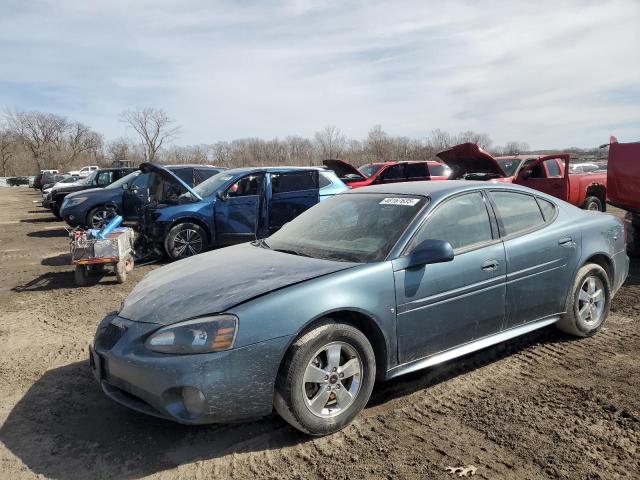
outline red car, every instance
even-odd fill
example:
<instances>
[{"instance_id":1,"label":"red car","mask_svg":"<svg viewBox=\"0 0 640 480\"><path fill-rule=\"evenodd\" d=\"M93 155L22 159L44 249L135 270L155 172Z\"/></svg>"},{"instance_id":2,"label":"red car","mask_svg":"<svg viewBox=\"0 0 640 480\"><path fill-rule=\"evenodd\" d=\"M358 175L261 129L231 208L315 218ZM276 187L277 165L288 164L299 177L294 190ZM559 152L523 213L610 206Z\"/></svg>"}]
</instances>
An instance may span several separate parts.
<instances>
[{"instance_id":1,"label":"red car","mask_svg":"<svg viewBox=\"0 0 640 480\"><path fill-rule=\"evenodd\" d=\"M570 174L570 154L560 153L542 156L522 155L503 157L494 157L474 143L463 143L455 146L436 155L454 171L450 179L462 179L514 183L538 190L566 201L576 206L589 210L605 211L606 207L607 171Z\"/></svg>"},{"instance_id":2,"label":"red car","mask_svg":"<svg viewBox=\"0 0 640 480\"><path fill-rule=\"evenodd\" d=\"M378 184L405 182L410 181L447 180L451 171L446 165L436 161L415 161L370 163L357 169L353 166L341 160L323 160L324 165L335 172L341 180L351 188L355 188Z\"/></svg>"}]
</instances>

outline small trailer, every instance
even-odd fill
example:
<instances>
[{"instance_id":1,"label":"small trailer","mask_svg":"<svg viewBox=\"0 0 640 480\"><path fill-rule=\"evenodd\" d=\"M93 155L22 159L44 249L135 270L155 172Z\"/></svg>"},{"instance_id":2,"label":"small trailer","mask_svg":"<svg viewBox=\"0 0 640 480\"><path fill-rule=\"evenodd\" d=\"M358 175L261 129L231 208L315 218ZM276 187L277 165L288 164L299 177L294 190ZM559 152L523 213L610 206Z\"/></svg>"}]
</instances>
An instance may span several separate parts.
<instances>
[{"instance_id":1,"label":"small trailer","mask_svg":"<svg viewBox=\"0 0 640 480\"><path fill-rule=\"evenodd\" d=\"M113 267L118 283L125 283L127 275L134 267L134 231L130 228L115 228L103 238L92 238L92 230L75 230L70 233L71 240L70 244L71 262L75 267L75 281L78 286L85 286L88 282L90 273L93 271L101 273L105 271L105 267Z\"/></svg>"}]
</instances>

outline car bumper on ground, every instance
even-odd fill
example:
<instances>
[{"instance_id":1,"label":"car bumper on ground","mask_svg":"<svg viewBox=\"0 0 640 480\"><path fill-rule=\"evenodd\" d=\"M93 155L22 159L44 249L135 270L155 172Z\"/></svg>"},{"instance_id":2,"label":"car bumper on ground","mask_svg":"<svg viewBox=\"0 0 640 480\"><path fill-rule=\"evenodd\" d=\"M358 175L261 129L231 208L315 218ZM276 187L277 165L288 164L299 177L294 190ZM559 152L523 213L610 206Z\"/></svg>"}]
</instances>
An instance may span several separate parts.
<instances>
[{"instance_id":1,"label":"car bumper on ground","mask_svg":"<svg viewBox=\"0 0 640 480\"><path fill-rule=\"evenodd\" d=\"M140 412L186 424L224 423L255 418L269 414L272 410L274 383L281 360L291 337L282 337L231 350L209 354L175 355L161 354L150 351L144 347L144 340L161 325L131 321L115 316L109 316L102 321L96 335L94 347L90 349L90 361L94 374L107 395L117 402Z\"/></svg>"}]
</instances>

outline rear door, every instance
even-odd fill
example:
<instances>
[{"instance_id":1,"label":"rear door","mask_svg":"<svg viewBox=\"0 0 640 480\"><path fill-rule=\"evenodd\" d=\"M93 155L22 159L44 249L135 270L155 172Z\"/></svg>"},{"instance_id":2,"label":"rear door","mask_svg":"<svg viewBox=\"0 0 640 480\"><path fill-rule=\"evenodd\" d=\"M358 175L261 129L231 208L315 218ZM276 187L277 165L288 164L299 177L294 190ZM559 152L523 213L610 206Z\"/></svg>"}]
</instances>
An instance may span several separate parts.
<instances>
[{"instance_id":1,"label":"rear door","mask_svg":"<svg viewBox=\"0 0 640 480\"><path fill-rule=\"evenodd\" d=\"M228 245L255 240L257 236L265 189L265 175L261 173L252 173L239 179L222 193L215 205L214 220L218 244Z\"/></svg>"},{"instance_id":2,"label":"rear door","mask_svg":"<svg viewBox=\"0 0 640 480\"><path fill-rule=\"evenodd\" d=\"M267 215L268 221L268 234L275 232L285 224L319 202L319 173L316 169L307 171L298 171L269 173L270 192Z\"/></svg>"},{"instance_id":3,"label":"rear door","mask_svg":"<svg viewBox=\"0 0 640 480\"><path fill-rule=\"evenodd\" d=\"M507 292L505 328L509 328L563 312L568 286L571 282L580 242L580 229L572 223L558 220L559 208L551 202L523 192L501 191L492 191L490 195L495 207L498 223L505 247L507 264Z\"/></svg>"},{"instance_id":4,"label":"rear door","mask_svg":"<svg viewBox=\"0 0 640 480\"><path fill-rule=\"evenodd\" d=\"M411 241L404 254L409 253L425 239L437 239L449 242L454 248L455 256L453 261L407 269L394 270L397 304L397 328L400 362L404 363L437 353L498 332L504 320L506 265L504 247L498 236L497 228L487 207L486 197L479 191L459 195L447 200L435 209Z\"/></svg>"},{"instance_id":5,"label":"rear door","mask_svg":"<svg viewBox=\"0 0 640 480\"><path fill-rule=\"evenodd\" d=\"M528 164L523 168L519 172L514 183L522 185L548 194L564 200L568 199L568 171L569 155L552 155L542 157Z\"/></svg>"},{"instance_id":6,"label":"rear door","mask_svg":"<svg viewBox=\"0 0 640 480\"><path fill-rule=\"evenodd\" d=\"M401 163L394 165L388 166L378 173L375 183L385 184L402 182L406 181L407 169L407 163Z\"/></svg>"}]
</instances>

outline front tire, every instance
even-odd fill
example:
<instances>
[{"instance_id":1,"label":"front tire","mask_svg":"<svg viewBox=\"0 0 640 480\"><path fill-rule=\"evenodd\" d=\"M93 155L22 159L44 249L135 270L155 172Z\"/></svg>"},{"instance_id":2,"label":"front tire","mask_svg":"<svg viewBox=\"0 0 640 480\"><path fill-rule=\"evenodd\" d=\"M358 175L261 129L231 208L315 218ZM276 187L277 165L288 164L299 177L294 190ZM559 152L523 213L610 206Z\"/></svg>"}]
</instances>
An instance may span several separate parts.
<instances>
[{"instance_id":1,"label":"front tire","mask_svg":"<svg viewBox=\"0 0 640 480\"><path fill-rule=\"evenodd\" d=\"M370 343L364 334L353 326L328 321L305 334L292 345L285 358L278 374L274 399L274 407L283 419L297 429L309 435L320 436L336 432L350 424L368 402L375 382L376 366L374 351Z\"/></svg>"},{"instance_id":2,"label":"front tire","mask_svg":"<svg viewBox=\"0 0 640 480\"><path fill-rule=\"evenodd\" d=\"M556 325L561 330L566 333L580 337L592 336L600 330L606 321L610 308L611 294L610 283L607 273L600 265L589 263L580 268L575 278L571 293L568 299L566 312Z\"/></svg>"},{"instance_id":3,"label":"front tire","mask_svg":"<svg viewBox=\"0 0 640 480\"><path fill-rule=\"evenodd\" d=\"M94 208L88 213L86 221L86 225L90 228L97 229L101 229L110 221L113 216L108 209L104 206L99 206Z\"/></svg>"},{"instance_id":4,"label":"front tire","mask_svg":"<svg viewBox=\"0 0 640 480\"><path fill-rule=\"evenodd\" d=\"M165 240L165 250L168 256L173 260L184 258L202 253L205 249L206 239L206 234L203 228L195 223L185 222L174 226L170 230Z\"/></svg>"},{"instance_id":5,"label":"front tire","mask_svg":"<svg viewBox=\"0 0 640 480\"><path fill-rule=\"evenodd\" d=\"M600 212L604 211L603 204L601 200L597 197L593 196L590 196L585 199L583 206L583 209L593 211L600 211Z\"/></svg>"}]
</instances>

